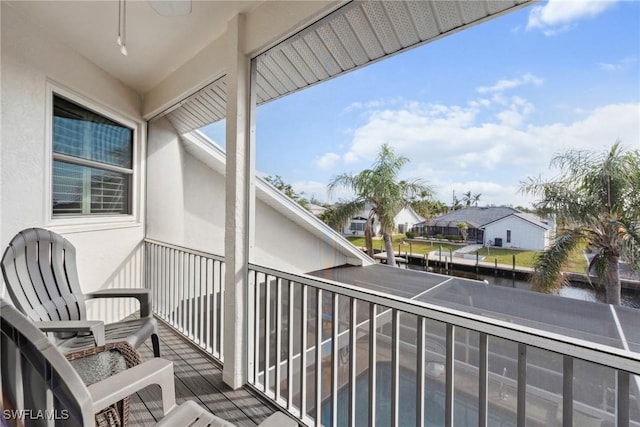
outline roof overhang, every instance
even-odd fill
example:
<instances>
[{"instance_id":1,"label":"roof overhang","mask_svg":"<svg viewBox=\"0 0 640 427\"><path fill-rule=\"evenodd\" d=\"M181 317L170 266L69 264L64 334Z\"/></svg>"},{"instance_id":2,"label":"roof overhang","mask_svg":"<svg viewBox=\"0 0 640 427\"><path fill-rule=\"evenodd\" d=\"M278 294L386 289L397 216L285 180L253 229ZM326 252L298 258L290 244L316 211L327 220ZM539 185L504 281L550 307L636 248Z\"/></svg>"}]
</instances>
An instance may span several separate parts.
<instances>
[{"instance_id":1,"label":"roof overhang","mask_svg":"<svg viewBox=\"0 0 640 427\"><path fill-rule=\"evenodd\" d=\"M448 1L352 1L335 10L313 24L255 56L256 75L255 84L257 105L262 104L335 77L412 48L422 45L531 4L533 0L502 0L498 1L478 0L452 0ZM180 133L186 133L225 118L226 108L226 82L223 74L214 81L173 106L169 111L169 118Z\"/></svg>"}]
</instances>

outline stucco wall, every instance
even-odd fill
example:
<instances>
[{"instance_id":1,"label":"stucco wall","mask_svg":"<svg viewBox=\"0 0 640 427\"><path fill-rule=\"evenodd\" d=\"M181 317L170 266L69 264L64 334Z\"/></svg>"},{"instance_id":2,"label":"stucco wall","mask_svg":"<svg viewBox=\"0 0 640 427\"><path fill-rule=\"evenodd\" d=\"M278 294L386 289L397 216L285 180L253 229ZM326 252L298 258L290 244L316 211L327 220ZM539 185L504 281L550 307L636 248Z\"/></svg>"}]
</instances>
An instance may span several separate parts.
<instances>
[{"instance_id":1,"label":"stucco wall","mask_svg":"<svg viewBox=\"0 0 640 427\"><path fill-rule=\"evenodd\" d=\"M188 152L168 120L161 118L150 123L149 131L147 171L148 177L147 202L147 234L149 238L224 256L224 184L224 176L199 160ZM303 273L346 263L348 258L338 250L329 238L324 239L313 234L258 198L256 202L256 219L254 259L257 264L292 272Z\"/></svg>"},{"instance_id":2,"label":"stucco wall","mask_svg":"<svg viewBox=\"0 0 640 427\"><path fill-rule=\"evenodd\" d=\"M95 224L88 226L80 221L62 227L50 221L50 207L47 201L47 188L50 154L46 139L48 118L46 108L47 84L51 82L131 120L140 120L140 101L137 95L94 65L31 25L2 1L1 32L1 123L0 166L2 184L0 198L0 244L3 249L19 230L29 227L45 227L64 234L77 248L79 273L83 290L87 292L105 287L141 285L140 254L140 242L143 236L143 223L138 220L117 224ZM109 312L109 320L129 314L135 304L120 304L115 311L90 306L90 316L96 317ZM142 188L137 188L138 203L142 196ZM141 120L139 132L144 132ZM138 171L144 166L139 163Z\"/></svg>"},{"instance_id":3,"label":"stucco wall","mask_svg":"<svg viewBox=\"0 0 640 427\"><path fill-rule=\"evenodd\" d=\"M546 233L544 229L519 218L511 216L507 218L497 221L486 226L484 235L485 237L485 242L489 240L495 241L496 238L502 238L502 246L506 248L513 248L533 250L543 250L547 244ZM511 230L511 242L507 242L507 230Z\"/></svg>"},{"instance_id":4,"label":"stucco wall","mask_svg":"<svg viewBox=\"0 0 640 427\"><path fill-rule=\"evenodd\" d=\"M147 158L147 237L169 243L220 255L224 254L224 178L188 153L170 122L165 117L149 123Z\"/></svg>"}]
</instances>

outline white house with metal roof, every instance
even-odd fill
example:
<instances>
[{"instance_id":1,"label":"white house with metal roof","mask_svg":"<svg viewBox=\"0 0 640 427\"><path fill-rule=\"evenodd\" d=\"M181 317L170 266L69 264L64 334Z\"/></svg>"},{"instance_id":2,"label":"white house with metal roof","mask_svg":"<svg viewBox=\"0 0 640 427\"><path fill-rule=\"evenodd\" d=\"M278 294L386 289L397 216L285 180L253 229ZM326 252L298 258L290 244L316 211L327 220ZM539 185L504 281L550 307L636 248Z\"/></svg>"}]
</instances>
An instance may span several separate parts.
<instances>
[{"instance_id":1,"label":"white house with metal roof","mask_svg":"<svg viewBox=\"0 0 640 427\"><path fill-rule=\"evenodd\" d=\"M484 244L516 249L540 250L544 250L551 244L555 230L555 225L552 220L546 221L542 221L535 215L524 213L513 213L502 218L498 219L486 224L481 227L484 231Z\"/></svg>"},{"instance_id":2,"label":"white house with metal roof","mask_svg":"<svg viewBox=\"0 0 640 427\"><path fill-rule=\"evenodd\" d=\"M422 234L433 236L439 235L448 236L460 236L460 231L457 224L463 223L467 224L467 240L474 241L485 245L532 250L542 250L550 245L555 229L555 222L552 218L548 219L543 219L533 214L522 212L514 208L505 206L492 206L488 207L470 207L456 210L424 222L415 225L414 230Z\"/></svg>"}]
</instances>

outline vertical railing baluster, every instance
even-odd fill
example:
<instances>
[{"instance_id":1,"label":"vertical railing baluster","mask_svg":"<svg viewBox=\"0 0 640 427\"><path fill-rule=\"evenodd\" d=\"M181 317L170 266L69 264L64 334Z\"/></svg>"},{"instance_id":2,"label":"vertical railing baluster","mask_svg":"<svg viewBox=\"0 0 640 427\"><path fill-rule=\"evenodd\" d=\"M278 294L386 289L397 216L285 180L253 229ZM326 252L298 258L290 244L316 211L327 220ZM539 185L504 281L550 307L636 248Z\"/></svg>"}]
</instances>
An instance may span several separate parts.
<instances>
[{"instance_id":1,"label":"vertical railing baluster","mask_svg":"<svg viewBox=\"0 0 640 427\"><path fill-rule=\"evenodd\" d=\"M160 298L162 302L162 314L165 319L168 312L168 295L166 292L166 290L159 281L159 246L155 245L152 245L153 249L153 255L152 267L153 271L152 276L153 280L153 284L156 288L160 288L162 293Z\"/></svg>"},{"instance_id":2,"label":"vertical railing baluster","mask_svg":"<svg viewBox=\"0 0 640 427\"><path fill-rule=\"evenodd\" d=\"M161 262L160 245L156 249L156 254L155 256L156 260L156 264L155 264L157 271L156 281L162 290L163 307L163 319L170 323L171 323L171 295L169 292L169 287L163 283L160 279L160 266Z\"/></svg>"},{"instance_id":3,"label":"vertical railing baluster","mask_svg":"<svg viewBox=\"0 0 640 427\"><path fill-rule=\"evenodd\" d=\"M294 282L290 280L288 282L288 313L287 320L288 340L287 363L287 409L292 412L293 406L293 386L294 384L293 379L294 373L293 366L294 348L293 344L294 334Z\"/></svg>"},{"instance_id":4,"label":"vertical railing baluster","mask_svg":"<svg viewBox=\"0 0 640 427\"><path fill-rule=\"evenodd\" d=\"M570 356L565 355L563 358L563 420L563 426L573 426L573 405L574 401L573 394L573 363L574 359Z\"/></svg>"},{"instance_id":5,"label":"vertical railing baluster","mask_svg":"<svg viewBox=\"0 0 640 427\"><path fill-rule=\"evenodd\" d=\"M224 280L225 274L225 264L220 262L220 275L221 279L220 284L220 293L221 297L220 301L219 318L219 322L218 347L219 358L221 362L224 362L224 356L222 350L222 344L224 341L224 316L225 310L223 300L224 302L225 284Z\"/></svg>"},{"instance_id":6,"label":"vertical railing baluster","mask_svg":"<svg viewBox=\"0 0 640 427\"><path fill-rule=\"evenodd\" d=\"M488 417L488 337L486 333L479 333L479 397L478 401L479 409L479 427L487 427Z\"/></svg>"},{"instance_id":7,"label":"vertical railing baluster","mask_svg":"<svg viewBox=\"0 0 640 427\"><path fill-rule=\"evenodd\" d=\"M162 298L163 294L156 281L155 276L157 269L154 262L155 247L151 242L146 242L147 256L147 273L146 278L148 287L152 289L155 296L157 302L154 306L154 311L162 317L163 309L161 296Z\"/></svg>"},{"instance_id":8,"label":"vertical railing baluster","mask_svg":"<svg viewBox=\"0 0 640 427\"><path fill-rule=\"evenodd\" d=\"M308 310L307 301L308 287L301 283L301 363L300 369L301 375L300 386L301 406L301 414L300 416L303 421L307 414L307 363L308 331Z\"/></svg>"},{"instance_id":9,"label":"vertical railing baluster","mask_svg":"<svg viewBox=\"0 0 640 427\"><path fill-rule=\"evenodd\" d=\"M257 350L255 339L258 331L255 327L256 315L255 292L256 285L255 282L255 271L249 268L247 274L247 331L248 335L247 339L248 345L247 351L248 373L248 380L249 384L255 384L257 381L255 370L255 354Z\"/></svg>"},{"instance_id":10,"label":"vertical railing baluster","mask_svg":"<svg viewBox=\"0 0 640 427\"><path fill-rule=\"evenodd\" d=\"M274 386L275 396L275 400L278 401L281 396L281 359L282 337L282 306L281 308L282 300L282 279L276 277L275 280L276 287L275 304L275 323L276 321L275 330L276 335L275 350L275 382Z\"/></svg>"},{"instance_id":11,"label":"vertical railing baluster","mask_svg":"<svg viewBox=\"0 0 640 427\"><path fill-rule=\"evenodd\" d=\"M316 314L316 332L315 355L315 363L316 367L315 378L316 401L315 406L315 425L319 427L322 423L322 360L322 320L323 315L322 308L323 290L317 287Z\"/></svg>"},{"instance_id":12,"label":"vertical railing baluster","mask_svg":"<svg viewBox=\"0 0 640 427\"><path fill-rule=\"evenodd\" d=\"M154 303L154 309L157 314L161 317L163 317L162 295L164 295L158 285L155 279L155 274L157 269L155 267L154 258L155 248L153 244L149 242L146 242L146 246L147 252L146 251L147 261L147 272L146 277L147 283L147 287L150 287L153 291L154 295L156 299L156 303Z\"/></svg>"},{"instance_id":13,"label":"vertical railing baluster","mask_svg":"<svg viewBox=\"0 0 640 427\"><path fill-rule=\"evenodd\" d=\"M205 344L207 351L215 355L212 345L211 340L211 328L212 324L211 307L211 296L213 291L209 292L213 287L213 270L216 261L214 260L206 259L205 286Z\"/></svg>"},{"instance_id":14,"label":"vertical railing baluster","mask_svg":"<svg viewBox=\"0 0 640 427\"><path fill-rule=\"evenodd\" d=\"M376 421L376 387L377 365L377 346L376 342L377 336L377 331L376 304L370 302L369 319L369 385L368 408L368 423L369 427L375 427Z\"/></svg>"},{"instance_id":15,"label":"vertical railing baluster","mask_svg":"<svg viewBox=\"0 0 640 427\"><path fill-rule=\"evenodd\" d=\"M526 427L526 397L527 375L527 348L526 344L518 343L518 363L517 386L517 427Z\"/></svg>"},{"instance_id":16,"label":"vertical railing baluster","mask_svg":"<svg viewBox=\"0 0 640 427\"><path fill-rule=\"evenodd\" d=\"M168 299L170 295L169 293L170 283L167 271L166 272L167 265L169 260L165 260L166 256L167 249L160 246L156 246L156 272L155 274L157 286L159 286L163 291L166 299ZM167 306L165 309L165 315L168 320L169 307L169 301L167 301Z\"/></svg>"},{"instance_id":17,"label":"vertical railing baluster","mask_svg":"<svg viewBox=\"0 0 640 427\"><path fill-rule=\"evenodd\" d=\"M189 253L188 258L188 265L189 271L188 278L187 299L187 305L188 309L187 314L187 319L188 335L193 341L194 337L194 326L193 322L194 306L195 282L196 273L195 262L195 256Z\"/></svg>"},{"instance_id":18,"label":"vertical railing baluster","mask_svg":"<svg viewBox=\"0 0 640 427\"><path fill-rule=\"evenodd\" d=\"M355 427L356 419L356 382L357 368L356 363L357 327L357 302L356 298L351 297L349 301L350 305L349 332L349 392L349 427Z\"/></svg>"},{"instance_id":19,"label":"vertical railing baluster","mask_svg":"<svg viewBox=\"0 0 640 427\"><path fill-rule=\"evenodd\" d=\"M159 293L158 289L154 289L153 285L153 281L151 275L151 261L150 263L151 255L151 246L149 242L144 242L145 265L144 268L144 287L152 289L152 294L153 302L152 300L153 308L156 313L160 313L159 304Z\"/></svg>"},{"instance_id":20,"label":"vertical railing baluster","mask_svg":"<svg viewBox=\"0 0 640 427\"><path fill-rule=\"evenodd\" d=\"M206 259L200 256L199 260L199 264L200 268L198 292L199 303L199 307L198 314L195 319L199 321L199 329L198 333L199 337L199 342L202 347L206 348L205 337L205 332L204 334L205 326L204 297L202 290L203 290L203 276L206 282ZM202 265L204 260L204 266Z\"/></svg>"},{"instance_id":21,"label":"vertical railing baluster","mask_svg":"<svg viewBox=\"0 0 640 427\"><path fill-rule=\"evenodd\" d=\"M159 282L159 270L160 272L159 263L159 246L153 244L153 252L154 250L153 259L153 274L154 286L160 290L161 294L161 303L162 307L161 316L163 319L168 320L169 306L169 294L166 285Z\"/></svg>"},{"instance_id":22,"label":"vertical railing baluster","mask_svg":"<svg viewBox=\"0 0 640 427\"><path fill-rule=\"evenodd\" d=\"M254 370L255 384L258 385L259 376L259 372L260 364L259 366L260 332L260 288L258 280L258 274L255 270L253 273L254 283L254 310L255 314L254 323Z\"/></svg>"},{"instance_id":23,"label":"vertical railing baluster","mask_svg":"<svg viewBox=\"0 0 640 427\"><path fill-rule=\"evenodd\" d=\"M270 275L265 275L265 288L264 319L264 356L265 365L264 376L264 390L267 395L269 395L269 379L270 357L270 325L271 307L270 300L271 296L269 280Z\"/></svg>"},{"instance_id":24,"label":"vertical railing baluster","mask_svg":"<svg viewBox=\"0 0 640 427\"><path fill-rule=\"evenodd\" d=\"M398 422L399 416L398 412L399 404L399 339L399 311L396 309L392 309L392 343L391 352L392 364L391 392L392 390L391 399L391 426L398 426Z\"/></svg>"},{"instance_id":25,"label":"vertical railing baluster","mask_svg":"<svg viewBox=\"0 0 640 427\"><path fill-rule=\"evenodd\" d=\"M630 420L629 406L630 402L630 374L625 371L617 370L616 407L617 427L625 427L629 426Z\"/></svg>"},{"instance_id":26,"label":"vertical railing baluster","mask_svg":"<svg viewBox=\"0 0 640 427\"><path fill-rule=\"evenodd\" d=\"M417 319L417 344L416 349L417 353L416 384L417 389L416 392L416 427L424 427L425 417L425 407L424 403L425 399L425 324L425 318L418 316Z\"/></svg>"},{"instance_id":27,"label":"vertical railing baluster","mask_svg":"<svg viewBox=\"0 0 640 427\"><path fill-rule=\"evenodd\" d=\"M337 293L333 292L332 295L332 322L331 345L332 354L331 355L331 383L330 396L332 396L332 426L338 426L338 386L339 388L338 379L338 353L340 349L338 340L339 326L339 298Z\"/></svg>"},{"instance_id":28,"label":"vertical railing baluster","mask_svg":"<svg viewBox=\"0 0 640 427\"><path fill-rule=\"evenodd\" d=\"M455 329L453 324L447 324L446 329L446 378L445 382L446 384L445 413L445 426L452 427L454 422L454 392L455 380L454 376L455 360Z\"/></svg>"},{"instance_id":29,"label":"vertical railing baluster","mask_svg":"<svg viewBox=\"0 0 640 427\"><path fill-rule=\"evenodd\" d=\"M177 251L169 248L167 262L168 267L167 276L167 281L165 286L167 286L167 292L170 299L169 303L170 323L173 327L176 327L177 317L177 294L179 285L178 282L177 272L179 268L178 264Z\"/></svg>"},{"instance_id":30,"label":"vertical railing baluster","mask_svg":"<svg viewBox=\"0 0 640 427\"><path fill-rule=\"evenodd\" d=\"M221 262L215 262L214 265L213 277L212 310L212 330L211 334L212 340L212 346L214 353L219 354L219 338L218 333L219 325L218 318L219 314L218 303L218 296L221 291L220 285L224 279L221 273ZM216 275L216 269L218 272Z\"/></svg>"},{"instance_id":31,"label":"vertical railing baluster","mask_svg":"<svg viewBox=\"0 0 640 427\"><path fill-rule=\"evenodd\" d=\"M182 307L180 319L180 329L186 336L188 333L186 328L187 324L187 317L186 296L187 292L186 288L189 280L189 271L188 264L187 260L188 256L184 251L181 256L182 262L182 282L179 287L180 289L180 303Z\"/></svg>"}]
</instances>

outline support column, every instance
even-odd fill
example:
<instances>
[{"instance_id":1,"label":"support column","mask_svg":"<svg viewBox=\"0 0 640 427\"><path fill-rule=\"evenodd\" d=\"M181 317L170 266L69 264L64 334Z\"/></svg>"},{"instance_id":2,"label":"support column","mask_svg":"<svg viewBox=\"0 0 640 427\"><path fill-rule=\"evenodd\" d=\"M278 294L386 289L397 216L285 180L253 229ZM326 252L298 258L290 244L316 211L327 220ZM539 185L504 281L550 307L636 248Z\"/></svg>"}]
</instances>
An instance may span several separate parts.
<instances>
[{"instance_id":1,"label":"support column","mask_svg":"<svg viewBox=\"0 0 640 427\"><path fill-rule=\"evenodd\" d=\"M247 382L247 315L247 269L254 240L255 184L254 121L255 99L251 85L250 59L245 53L245 16L238 15L228 22L227 34L228 42L226 83L227 90L226 148L225 211L225 259L224 329L223 352L224 358L223 381L236 390Z\"/></svg>"}]
</instances>

